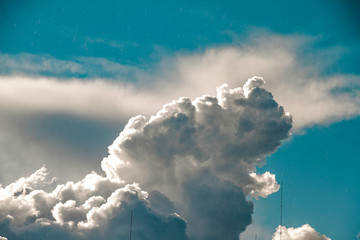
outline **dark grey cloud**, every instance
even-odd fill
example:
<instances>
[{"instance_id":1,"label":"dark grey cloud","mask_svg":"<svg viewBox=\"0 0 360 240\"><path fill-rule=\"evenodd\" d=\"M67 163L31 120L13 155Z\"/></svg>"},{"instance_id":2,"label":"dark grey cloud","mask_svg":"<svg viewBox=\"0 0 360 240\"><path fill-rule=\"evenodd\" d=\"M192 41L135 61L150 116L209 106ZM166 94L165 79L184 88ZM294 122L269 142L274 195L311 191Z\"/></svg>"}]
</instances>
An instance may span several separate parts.
<instances>
[{"instance_id":1,"label":"dark grey cloud","mask_svg":"<svg viewBox=\"0 0 360 240\"><path fill-rule=\"evenodd\" d=\"M189 235L196 239L210 240L214 239L238 239L240 233L244 231L247 225L251 224L253 209L253 203L247 200L246 196L241 187L237 186L230 182L222 182L214 175L210 169L201 169L193 176L185 181L183 185L186 194L184 203L188 207L186 217L189 226L188 231Z\"/></svg>"},{"instance_id":2,"label":"dark grey cloud","mask_svg":"<svg viewBox=\"0 0 360 240\"><path fill-rule=\"evenodd\" d=\"M109 148L109 156L103 159L101 165L104 175L93 172L77 182L70 181L50 189L55 180L49 179L46 168L42 168L29 177L20 180L0 189L0 225L4 232L3 237L15 239L37 239L48 234L51 239L122 239L128 237L130 212L134 212L134 236L138 239L221 239L236 240L252 221L253 204L247 196L266 197L279 189L273 173L256 174L256 166L265 164L265 157L276 150L280 145L281 141L287 138L292 124L292 116L274 101L272 94L262 88L264 81L259 77L252 77L243 87L231 89L225 84L218 88L217 97L205 95L194 100L183 98L164 105L163 109L149 119L140 115L130 119L124 129Z\"/></svg>"}]
</instances>

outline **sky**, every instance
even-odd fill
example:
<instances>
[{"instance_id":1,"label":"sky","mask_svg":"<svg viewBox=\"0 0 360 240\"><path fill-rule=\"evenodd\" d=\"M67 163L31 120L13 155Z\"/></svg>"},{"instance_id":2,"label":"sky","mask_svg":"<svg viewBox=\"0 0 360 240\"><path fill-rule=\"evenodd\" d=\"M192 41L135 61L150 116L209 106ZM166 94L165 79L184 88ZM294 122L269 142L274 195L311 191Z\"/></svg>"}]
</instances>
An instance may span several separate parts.
<instances>
[{"instance_id":1,"label":"sky","mask_svg":"<svg viewBox=\"0 0 360 240\"><path fill-rule=\"evenodd\" d=\"M360 239L360 158L360 143L358 137L360 130L360 22L358 1L165 1L4 1L0 1L0 239L125 239L129 237L130 211L134 212L133 239L239 239L294 240ZM282 226L280 226L280 182L283 192Z\"/></svg>"}]
</instances>

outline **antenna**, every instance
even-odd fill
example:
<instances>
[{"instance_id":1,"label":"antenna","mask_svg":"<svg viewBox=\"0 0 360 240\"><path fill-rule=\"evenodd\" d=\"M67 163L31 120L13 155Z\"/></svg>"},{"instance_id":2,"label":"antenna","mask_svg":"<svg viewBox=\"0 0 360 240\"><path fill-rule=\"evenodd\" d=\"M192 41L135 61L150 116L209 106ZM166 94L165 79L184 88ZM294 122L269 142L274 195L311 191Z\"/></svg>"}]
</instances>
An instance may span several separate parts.
<instances>
[{"instance_id":1,"label":"antenna","mask_svg":"<svg viewBox=\"0 0 360 240\"><path fill-rule=\"evenodd\" d=\"M283 203L282 205L283 201L283 182L281 182L281 195L280 210L280 240L281 240L281 235L282 219L282 213Z\"/></svg>"},{"instance_id":2,"label":"antenna","mask_svg":"<svg viewBox=\"0 0 360 240\"><path fill-rule=\"evenodd\" d=\"M132 226L133 214L133 210L131 210L131 215L130 228L130 240L132 239Z\"/></svg>"}]
</instances>

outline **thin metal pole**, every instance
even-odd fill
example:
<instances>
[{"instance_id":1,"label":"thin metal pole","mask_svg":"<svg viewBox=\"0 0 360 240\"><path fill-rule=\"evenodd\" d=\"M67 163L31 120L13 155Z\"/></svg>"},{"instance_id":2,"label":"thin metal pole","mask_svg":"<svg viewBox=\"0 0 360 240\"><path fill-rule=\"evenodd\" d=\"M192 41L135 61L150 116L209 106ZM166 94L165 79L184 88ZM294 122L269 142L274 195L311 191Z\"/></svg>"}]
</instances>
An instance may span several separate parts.
<instances>
[{"instance_id":1,"label":"thin metal pole","mask_svg":"<svg viewBox=\"0 0 360 240\"><path fill-rule=\"evenodd\" d=\"M283 200L283 182L281 182L281 197L280 212L280 240L281 240L281 234L282 220L282 216Z\"/></svg>"},{"instance_id":2,"label":"thin metal pole","mask_svg":"<svg viewBox=\"0 0 360 240\"><path fill-rule=\"evenodd\" d=\"M131 215L130 228L130 240L132 239L132 226L133 214L133 210L131 210Z\"/></svg>"}]
</instances>

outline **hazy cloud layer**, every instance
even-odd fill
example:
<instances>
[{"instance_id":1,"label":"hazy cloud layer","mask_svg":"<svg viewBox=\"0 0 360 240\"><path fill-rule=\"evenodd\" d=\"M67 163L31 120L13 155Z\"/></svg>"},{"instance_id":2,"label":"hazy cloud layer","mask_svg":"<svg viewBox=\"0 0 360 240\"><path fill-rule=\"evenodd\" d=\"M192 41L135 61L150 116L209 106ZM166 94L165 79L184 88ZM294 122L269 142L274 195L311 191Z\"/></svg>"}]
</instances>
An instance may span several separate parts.
<instances>
[{"instance_id":1,"label":"hazy cloud layer","mask_svg":"<svg viewBox=\"0 0 360 240\"><path fill-rule=\"evenodd\" d=\"M331 239L319 233L313 228L308 224L304 224L303 226L296 228L287 228L284 226L279 226L274 234L272 239L275 240L279 240L280 238L280 231L281 233L281 239L284 240L331 240Z\"/></svg>"},{"instance_id":2,"label":"hazy cloud layer","mask_svg":"<svg viewBox=\"0 0 360 240\"><path fill-rule=\"evenodd\" d=\"M25 112L61 113L108 121L125 120L134 115L139 114L149 116L165 103L183 96L193 99L200 94L215 94L214 89L226 80L230 87L235 87L245 79L256 74L260 75L268 79L268 87L280 104L285 106L293 115L296 129L317 124L327 123L359 115L360 111L360 95L359 76L339 73L323 74L330 68L332 63L329 59L336 59L341 53L340 48L317 50L316 55L302 49L310 49L316 40L309 37L297 36L282 36L268 33L250 35L248 42L213 48L193 54L180 54L170 57L165 57L149 71L139 67L123 65L100 58L78 58L72 61L57 60L49 56L19 55L0 55L3 63L0 80L0 109ZM54 74L43 74L51 70ZM95 75L97 71L105 74ZM125 104L122 97L128 99ZM145 106L142 102L148 102Z\"/></svg>"},{"instance_id":3,"label":"hazy cloud layer","mask_svg":"<svg viewBox=\"0 0 360 240\"><path fill-rule=\"evenodd\" d=\"M52 239L97 239L101 238L112 239L127 238L129 231L130 210L134 210L134 236L140 239L238 239L239 234L252 222L253 204L246 196L265 197L279 189L275 176L269 173L257 174L255 166L264 164L266 156L274 151L280 146L280 142L288 137L292 122L291 115L275 102L271 93L262 88L264 81L259 77L252 77L243 87L231 89L225 84L217 88L217 97L205 95L192 101L188 98L181 98L166 105L155 115L148 119L141 115L131 118L119 136L109 148L109 156L103 159L101 165L105 175L92 172L79 182L69 182L54 186L56 179L49 179L45 166L29 176L0 189L0 229L4 236L11 239L37 239L41 236L47 236Z\"/></svg>"},{"instance_id":4,"label":"hazy cloud layer","mask_svg":"<svg viewBox=\"0 0 360 240\"><path fill-rule=\"evenodd\" d=\"M123 120L137 114L141 113L143 109L143 102L149 102L150 106L158 101L155 96L153 96L149 93L140 92L133 86L129 84L112 83L100 80L86 81L82 81L78 79L66 81L62 81L55 79L43 78L35 79L27 77L1 77L0 82L0 108L5 112L17 112L25 115L32 112L50 114L67 114L106 121L116 121ZM150 114L149 109L145 113Z\"/></svg>"}]
</instances>

